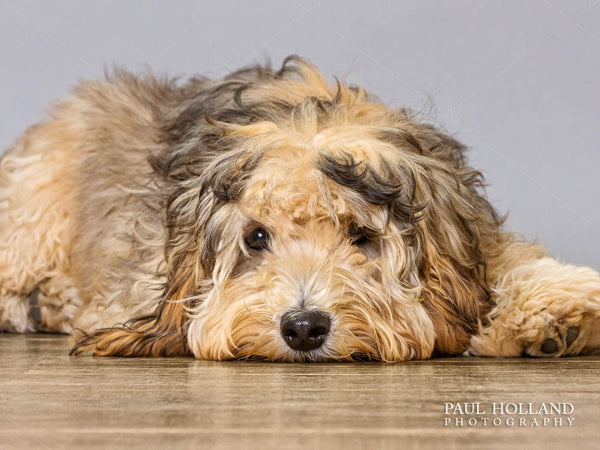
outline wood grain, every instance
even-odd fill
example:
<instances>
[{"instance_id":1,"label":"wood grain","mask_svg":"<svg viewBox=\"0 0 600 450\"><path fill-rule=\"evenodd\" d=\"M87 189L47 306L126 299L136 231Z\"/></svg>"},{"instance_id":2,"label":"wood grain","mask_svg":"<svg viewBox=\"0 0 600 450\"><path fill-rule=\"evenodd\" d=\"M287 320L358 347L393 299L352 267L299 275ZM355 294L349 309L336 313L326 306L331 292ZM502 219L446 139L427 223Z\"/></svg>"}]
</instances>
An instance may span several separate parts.
<instances>
[{"instance_id":1,"label":"wood grain","mask_svg":"<svg viewBox=\"0 0 600 450\"><path fill-rule=\"evenodd\" d=\"M0 335L0 448L99 448L103 447L276 449L349 448L549 448L574 447L580 449L597 447L600 443L600 357L565 358L556 360L452 358L396 364L365 363L355 364L281 364L249 362L202 362L190 358L152 359L69 357L66 337L50 335ZM444 426L444 402L570 402L575 406L573 427Z\"/></svg>"}]
</instances>

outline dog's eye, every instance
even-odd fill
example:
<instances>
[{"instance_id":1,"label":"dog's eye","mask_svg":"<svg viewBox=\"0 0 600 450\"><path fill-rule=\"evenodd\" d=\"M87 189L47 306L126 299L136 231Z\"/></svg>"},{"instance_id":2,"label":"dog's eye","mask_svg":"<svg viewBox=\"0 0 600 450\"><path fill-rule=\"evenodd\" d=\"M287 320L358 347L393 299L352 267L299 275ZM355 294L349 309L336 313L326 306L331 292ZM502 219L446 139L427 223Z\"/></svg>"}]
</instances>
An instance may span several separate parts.
<instances>
[{"instance_id":1,"label":"dog's eye","mask_svg":"<svg viewBox=\"0 0 600 450\"><path fill-rule=\"evenodd\" d=\"M263 228L258 227L252 230L245 238L245 243L248 248L254 251L260 252L269 249L270 237L267 231Z\"/></svg>"}]
</instances>

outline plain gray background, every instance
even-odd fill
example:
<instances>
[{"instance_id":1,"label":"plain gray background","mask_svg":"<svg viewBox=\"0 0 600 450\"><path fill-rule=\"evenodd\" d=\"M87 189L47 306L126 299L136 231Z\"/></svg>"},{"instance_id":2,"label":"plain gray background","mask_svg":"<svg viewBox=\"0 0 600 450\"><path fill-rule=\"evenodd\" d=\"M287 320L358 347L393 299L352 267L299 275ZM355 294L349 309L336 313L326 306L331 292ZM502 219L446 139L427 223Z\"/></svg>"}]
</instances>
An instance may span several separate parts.
<instances>
[{"instance_id":1,"label":"plain gray background","mask_svg":"<svg viewBox=\"0 0 600 450\"><path fill-rule=\"evenodd\" d=\"M4 150L26 126L38 120L50 100L66 95L70 85L81 79L102 77L105 64L115 63L135 70L148 67L172 75L204 74L218 77L233 69L269 58L278 66L286 54L297 53L318 65L329 76L338 75L351 82L363 84L383 100L395 106L408 106L430 111L431 120L470 146L472 165L482 168L489 184L488 195L501 212L510 212L507 226L543 243L561 260L600 267L600 181L597 167L600 162L600 2L587 0L443 1L327 1L305 0L283 1L72 1L0 0L0 145Z\"/></svg>"}]
</instances>

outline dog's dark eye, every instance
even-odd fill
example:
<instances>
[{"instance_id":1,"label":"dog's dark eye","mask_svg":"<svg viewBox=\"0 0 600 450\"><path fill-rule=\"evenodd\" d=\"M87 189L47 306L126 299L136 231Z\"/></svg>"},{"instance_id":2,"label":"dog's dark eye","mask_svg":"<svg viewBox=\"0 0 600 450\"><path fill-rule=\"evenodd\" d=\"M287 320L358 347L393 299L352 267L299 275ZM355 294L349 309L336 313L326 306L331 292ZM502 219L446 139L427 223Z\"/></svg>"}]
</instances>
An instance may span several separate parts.
<instances>
[{"instance_id":1,"label":"dog's dark eye","mask_svg":"<svg viewBox=\"0 0 600 450\"><path fill-rule=\"evenodd\" d=\"M245 243L248 248L254 251L260 252L268 249L270 242L270 237L268 232L263 228L258 227L252 230L245 238Z\"/></svg>"}]
</instances>

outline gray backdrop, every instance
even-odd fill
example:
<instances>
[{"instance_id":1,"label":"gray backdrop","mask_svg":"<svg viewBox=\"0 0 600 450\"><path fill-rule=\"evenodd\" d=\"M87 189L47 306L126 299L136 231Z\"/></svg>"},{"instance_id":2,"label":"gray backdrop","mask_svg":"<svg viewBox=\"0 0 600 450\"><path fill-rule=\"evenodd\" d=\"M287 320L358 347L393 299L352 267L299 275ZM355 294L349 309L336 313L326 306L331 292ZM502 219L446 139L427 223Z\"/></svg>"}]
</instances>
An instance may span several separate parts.
<instances>
[{"instance_id":1,"label":"gray backdrop","mask_svg":"<svg viewBox=\"0 0 600 450\"><path fill-rule=\"evenodd\" d=\"M600 181L597 166L600 162L599 126L600 84L600 2L587 0L443 1L326 1L322 0L268 1L72 1L0 0L0 145L4 150L27 125L39 119L48 102L67 93L70 85L83 78L102 77L104 64L116 63L132 69L151 68L171 75L201 73L218 76L240 66L270 58L278 65L286 54L297 53L320 66L326 74L344 76L353 83L362 83L388 103L430 110L431 119L470 146L472 163L483 170L490 185L489 196L501 212L509 211L508 227L538 240L564 261L591 265L600 270Z\"/></svg>"}]
</instances>

